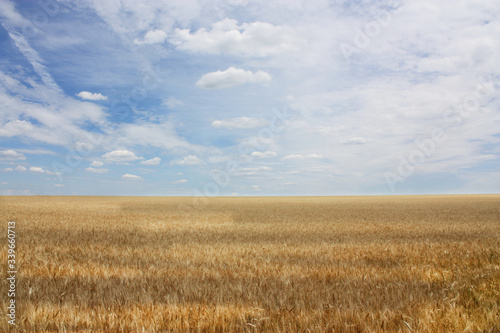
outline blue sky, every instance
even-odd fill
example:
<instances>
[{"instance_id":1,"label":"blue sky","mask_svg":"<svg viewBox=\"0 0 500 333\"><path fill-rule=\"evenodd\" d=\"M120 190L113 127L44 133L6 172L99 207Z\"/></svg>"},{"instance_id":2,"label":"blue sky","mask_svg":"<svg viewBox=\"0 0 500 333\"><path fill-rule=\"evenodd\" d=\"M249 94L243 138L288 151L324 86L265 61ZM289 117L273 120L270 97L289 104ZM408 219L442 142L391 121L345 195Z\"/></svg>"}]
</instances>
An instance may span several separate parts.
<instances>
[{"instance_id":1,"label":"blue sky","mask_svg":"<svg viewBox=\"0 0 500 333\"><path fill-rule=\"evenodd\" d=\"M500 193L500 65L500 20L500 4L496 1L294 1L200 0L138 1L134 0L22 1L0 0L0 194L7 195L247 195L345 195L466 193Z\"/></svg>"}]
</instances>

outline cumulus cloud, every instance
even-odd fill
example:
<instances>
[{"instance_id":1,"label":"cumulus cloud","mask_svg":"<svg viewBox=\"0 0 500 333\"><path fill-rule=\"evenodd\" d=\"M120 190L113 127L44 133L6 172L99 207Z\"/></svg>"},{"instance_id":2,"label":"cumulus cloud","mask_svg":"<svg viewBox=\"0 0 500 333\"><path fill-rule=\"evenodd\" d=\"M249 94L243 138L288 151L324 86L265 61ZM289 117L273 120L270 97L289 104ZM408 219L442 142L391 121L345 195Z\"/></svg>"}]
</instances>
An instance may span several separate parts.
<instances>
[{"instance_id":1,"label":"cumulus cloud","mask_svg":"<svg viewBox=\"0 0 500 333\"><path fill-rule=\"evenodd\" d=\"M91 164L91 166L96 167L100 167L104 165L104 163L100 161L93 161Z\"/></svg>"},{"instance_id":2,"label":"cumulus cloud","mask_svg":"<svg viewBox=\"0 0 500 333\"><path fill-rule=\"evenodd\" d=\"M311 154L303 155L297 154L293 154L291 155L287 155L282 158L282 159L289 160L296 160L313 159L319 159L323 158L323 156L319 154Z\"/></svg>"},{"instance_id":3,"label":"cumulus cloud","mask_svg":"<svg viewBox=\"0 0 500 333\"><path fill-rule=\"evenodd\" d=\"M252 56L263 57L288 51L298 50L304 45L304 41L290 28L286 26L276 26L272 24L264 22L260 22L244 23L238 26L238 21L226 18L215 23L210 30L202 28L193 33L186 29L176 29L173 37L171 41L178 49L193 52L213 54L226 54L242 56Z\"/></svg>"},{"instance_id":4,"label":"cumulus cloud","mask_svg":"<svg viewBox=\"0 0 500 333\"><path fill-rule=\"evenodd\" d=\"M54 184L55 187L64 187L64 185L62 184Z\"/></svg>"},{"instance_id":5,"label":"cumulus cloud","mask_svg":"<svg viewBox=\"0 0 500 333\"><path fill-rule=\"evenodd\" d=\"M18 165L14 170L19 172L23 172L27 171L27 168L23 166Z\"/></svg>"},{"instance_id":6,"label":"cumulus cloud","mask_svg":"<svg viewBox=\"0 0 500 333\"><path fill-rule=\"evenodd\" d=\"M261 126L265 126L268 122L264 119L261 119L245 117L238 117L240 118L235 118L227 120L216 120L211 123L211 126L219 128L223 128L221 127L232 129L244 129L253 128Z\"/></svg>"},{"instance_id":7,"label":"cumulus cloud","mask_svg":"<svg viewBox=\"0 0 500 333\"><path fill-rule=\"evenodd\" d=\"M86 91L82 91L78 93L77 96L84 100L93 100L91 101L107 100L108 98L108 97L103 95L100 93L93 93Z\"/></svg>"},{"instance_id":8,"label":"cumulus cloud","mask_svg":"<svg viewBox=\"0 0 500 333\"><path fill-rule=\"evenodd\" d=\"M141 164L146 165L159 165L161 161L161 158L157 157L147 160L143 161L141 161Z\"/></svg>"},{"instance_id":9,"label":"cumulus cloud","mask_svg":"<svg viewBox=\"0 0 500 333\"><path fill-rule=\"evenodd\" d=\"M131 162L144 158L136 156L133 152L126 150L116 150L104 154L104 155L101 156L105 159L106 163L125 164L129 162Z\"/></svg>"},{"instance_id":10,"label":"cumulus cloud","mask_svg":"<svg viewBox=\"0 0 500 333\"><path fill-rule=\"evenodd\" d=\"M143 40L135 39L134 40L134 44L140 45L143 44L160 44L164 42L167 37L167 34L162 30L153 30L147 32L144 37Z\"/></svg>"},{"instance_id":11,"label":"cumulus cloud","mask_svg":"<svg viewBox=\"0 0 500 333\"><path fill-rule=\"evenodd\" d=\"M41 167L33 167L33 166L29 168L29 170L30 172L39 173L50 175L59 175L62 173L58 172L53 172L49 170L44 169ZM22 171L24 171L23 169ZM17 171L17 168L16 169Z\"/></svg>"},{"instance_id":12,"label":"cumulus cloud","mask_svg":"<svg viewBox=\"0 0 500 333\"><path fill-rule=\"evenodd\" d=\"M196 165L201 163L201 160L196 156L192 155L188 155L181 160L172 161L171 163L177 165Z\"/></svg>"},{"instance_id":13,"label":"cumulus cloud","mask_svg":"<svg viewBox=\"0 0 500 333\"><path fill-rule=\"evenodd\" d=\"M122 179L127 180L141 181L144 179L141 177L136 175L130 174L124 174L123 176L122 174Z\"/></svg>"},{"instance_id":14,"label":"cumulus cloud","mask_svg":"<svg viewBox=\"0 0 500 333\"><path fill-rule=\"evenodd\" d=\"M10 172L14 170L11 168L5 168L1 170L5 172Z\"/></svg>"},{"instance_id":15,"label":"cumulus cloud","mask_svg":"<svg viewBox=\"0 0 500 333\"><path fill-rule=\"evenodd\" d=\"M258 152L260 151L255 151L251 153L251 156L259 158L267 158L276 157L277 155L277 153L272 151Z\"/></svg>"},{"instance_id":16,"label":"cumulus cloud","mask_svg":"<svg viewBox=\"0 0 500 333\"><path fill-rule=\"evenodd\" d=\"M242 69L238 69L231 67L224 71L220 71L212 72L205 74L196 82L196 86L201 88L208 89L216 89L227 88L242 85L248 83L263 83L271 81L271 76L267 73L263 71L258 71L254 73L250 71L246 71Z\"/></svg>"},{"instance_id":17,"label":"cumulus cloud","mask_svg":"<svg viewBox=\"0 0 500 333\"><path fill-rule=\"evenodd\" d=\"M171 183L175 184L181 184L186 183L189 181L185 179L181 179L173 182Z\"/></svg>"},{"instance_id":18,"label":"cumulus cloud","mask_svg":"<svg viewBox=\"0 0 500 333\"><path fill-rule=\"evenodd\" d=\"M22 153L17 152L13 150L2 150L4 151L0 151L0 161L12 161L23 160L27 159L25 157Z\"/></svg>"},{"instance_id":19,"label":"cumulus cloud","mask_svg":"<svg viewBox=\"0 0 500 333\"><path fill-rule=\"evenodd\" d=\"M102 174L110 172L108 171L110 170L103 168L97 168L89 167L85 169L87 172L96 173Z\"/></svg>"}]
</instances>

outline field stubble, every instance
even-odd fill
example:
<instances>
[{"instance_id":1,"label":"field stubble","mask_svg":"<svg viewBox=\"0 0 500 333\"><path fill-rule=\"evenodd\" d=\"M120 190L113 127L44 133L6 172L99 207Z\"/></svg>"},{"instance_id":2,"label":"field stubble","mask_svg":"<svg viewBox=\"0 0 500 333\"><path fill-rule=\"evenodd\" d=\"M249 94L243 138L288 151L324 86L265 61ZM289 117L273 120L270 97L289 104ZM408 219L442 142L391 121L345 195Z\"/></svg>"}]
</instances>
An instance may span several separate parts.
<instances>
[{"instance_id":1,"label":"field stubble","mask_svg":"<svg viewBox=\"0 0 500 333\"><path fill-rule=\"evenodd\" d=\"M408 332L500 332L500 195L480 195L471 196L331 197L293 197L211 198L209 204L199 209L186 209L193 199L174 197L0 197L0 216L5 229L1 236L1 266L7 267L6 229L7 221L16 220L18 277L17 290L17 331L159 332L163 331L238 332ZM2 296L0 330L7 330L7 298ZM1 280L1 295L7 295L7 280Z\"/></svg>"}]
</instances>

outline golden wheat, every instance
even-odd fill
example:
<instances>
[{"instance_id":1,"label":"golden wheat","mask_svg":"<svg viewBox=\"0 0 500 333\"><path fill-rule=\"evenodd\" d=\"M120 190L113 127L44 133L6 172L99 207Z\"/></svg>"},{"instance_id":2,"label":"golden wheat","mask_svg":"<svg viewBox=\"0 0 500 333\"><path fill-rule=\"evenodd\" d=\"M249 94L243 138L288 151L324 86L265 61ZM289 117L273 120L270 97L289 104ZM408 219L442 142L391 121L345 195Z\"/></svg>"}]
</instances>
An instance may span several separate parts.
<instances>
[{"instance_id":1,"label":"golden wheat","mask_svg":"<svg viewBox=\"0 0 500 333\"><path fill-rule=\"evenodd\" d=\"M0 261L3 268L7 262L7 221L16 221L18 278L17 289L17 330L21 332L198 332L500 332L500 195L470 196L307 197L213 198L194 206L192 198L164 197L0 197L0 214L4 228ZM7 331L7 280L1 282L2 316L0 330Z\"/></svg>"}]
</instances>

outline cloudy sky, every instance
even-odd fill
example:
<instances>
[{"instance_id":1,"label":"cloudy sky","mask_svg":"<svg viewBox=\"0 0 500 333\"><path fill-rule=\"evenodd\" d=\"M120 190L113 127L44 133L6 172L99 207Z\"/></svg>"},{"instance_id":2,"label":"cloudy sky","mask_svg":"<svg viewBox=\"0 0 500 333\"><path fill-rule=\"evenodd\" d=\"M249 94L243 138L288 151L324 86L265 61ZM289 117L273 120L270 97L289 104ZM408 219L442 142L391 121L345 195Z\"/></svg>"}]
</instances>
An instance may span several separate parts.
<instances>
[{"instance_id":1,"label":"cloudy sky","mask_svg":"<svg viewBox=\"0 0 500 333\"><path fill-rule=\"evenodd\" d=\"M0 0L0 194L162 195L339 195L454 193L500 193L500 3L494 0L474 1L445 1L239 0L186 0L140 1L135 0L29 1Z\"/></svg>"}]
</instances>

